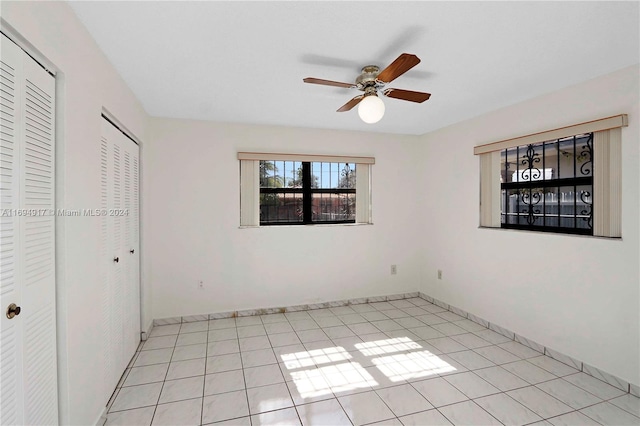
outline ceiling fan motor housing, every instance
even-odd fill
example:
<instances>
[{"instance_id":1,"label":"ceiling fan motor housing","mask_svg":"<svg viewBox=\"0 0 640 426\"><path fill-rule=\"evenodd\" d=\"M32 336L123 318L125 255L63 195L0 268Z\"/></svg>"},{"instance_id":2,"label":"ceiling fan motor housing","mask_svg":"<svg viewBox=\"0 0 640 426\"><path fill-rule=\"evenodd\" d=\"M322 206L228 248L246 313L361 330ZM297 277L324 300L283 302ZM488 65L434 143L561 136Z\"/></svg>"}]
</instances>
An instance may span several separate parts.
<instances>
[{"instance_id":1,"label":"ceiling fan motor housing","mask_svg":"<svg viewBox=\"0 0 640 426\"><path fill-rule=\"evenodd\" d=\"M360 90L365 91L365 95L375 94L376 90L384 85L377 81L377 76L379 75L380 71L379 67L374 65L368 65L362 68L361 73L356 79L355 83L357 88Z\"/></svg>"}]
</instances>

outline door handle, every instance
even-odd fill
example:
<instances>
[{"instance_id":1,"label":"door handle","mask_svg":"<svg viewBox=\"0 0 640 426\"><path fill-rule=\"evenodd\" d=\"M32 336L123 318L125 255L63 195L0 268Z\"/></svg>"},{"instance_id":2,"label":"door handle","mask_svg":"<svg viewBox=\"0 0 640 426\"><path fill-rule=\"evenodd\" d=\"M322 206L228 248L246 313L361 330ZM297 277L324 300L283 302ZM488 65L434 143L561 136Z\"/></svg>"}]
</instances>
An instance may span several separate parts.
<instances>
[{"instance_id":1,"label":"door handle","mask_svg":"<svg viewBox=\"0 0 640 426\"><path fill-rule=\"evenodd\" d=\"M11 303L8 307L6 313L7 319L11 319L20 314L21 310L21 307L17 306L15 303Z\"/></svg>"},{"instance_id":2,"label":"door handle","mask_svg":"<svg viewBox=\"0 0 640 426\"><path fill-rule=\"evenodd\" d=\"M115 263L119 263L119 257L115 257L114 260Z\"/></svg>"},{"instance_id":3,"label":"door handle","mask_svg":"<svg viewBox=\"0 0 640 426\"><path fill-rule=\"evenodd\" d=\"M130 252L132 254L134 254L135 250L136 249L131 249Z\"/></svg>"}]
</instances>

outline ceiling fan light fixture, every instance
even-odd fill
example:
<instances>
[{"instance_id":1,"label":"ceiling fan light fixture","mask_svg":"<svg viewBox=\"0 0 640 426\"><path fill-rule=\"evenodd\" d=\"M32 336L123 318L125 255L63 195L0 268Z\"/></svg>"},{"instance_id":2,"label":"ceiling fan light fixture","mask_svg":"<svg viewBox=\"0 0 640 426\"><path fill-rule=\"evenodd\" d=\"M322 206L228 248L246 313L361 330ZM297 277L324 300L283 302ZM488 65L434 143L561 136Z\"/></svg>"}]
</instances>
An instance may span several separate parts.
<instances>
[{"instance_id":1,"label":"ceiling fan light fixture","mask_svg":"<svg viewBox=\"0 0 640 426\"><path fill-rule=\"evenodd\" d=\"M358 107L358 114L361 119L366 123L371 124L377 123L384 116L385 110L385 106L382 100L375 94L372 94L367 96L359 102Z\"/></svg>"},{"instance_id":2,"label":"ceiling fan light fixture","mask_svg":"<svg viewBox=\"0 0 640 426\"><path fill-rule=\"evenodd\" d=\"M354 84L340 82L309 77L302 80L308 83L352 89L356 89L365 93L356 96L340 107L336 112L344 112L351 111L357 104L359 117L366 123L371 124L376 123L381 120L385 112L385 105L378 96L379 91L384 95L391 98L418 103L428 100L431 95L428 93L392 88L383 89L385 85L391 82L420 63L420 59L416 55L403 53L388 66L381 71L378 66L370 65L363 67L361 73L356 79Z\"/></svg>"}]
</instances>

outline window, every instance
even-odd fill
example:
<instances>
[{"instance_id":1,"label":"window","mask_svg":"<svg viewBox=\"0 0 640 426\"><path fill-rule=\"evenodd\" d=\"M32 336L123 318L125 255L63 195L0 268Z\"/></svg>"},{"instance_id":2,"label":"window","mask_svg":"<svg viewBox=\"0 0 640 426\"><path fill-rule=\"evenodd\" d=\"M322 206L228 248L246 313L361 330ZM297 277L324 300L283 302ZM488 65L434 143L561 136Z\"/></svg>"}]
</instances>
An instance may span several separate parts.
<instances>
[{"instance_id":1,"label":"window","mask_svg":"<svg viewBox=\"0 0 640 426\"><path fill-rule=\"evenodd\" d=\"M323 162L273 161L263 160L259 162L260 182L260 225L332 223L355 223L356 203L356 164Z\"/></svg>"},{"instance_id":2,"label":"window","mask_svg":"<svg viewBox=\"0 0 640 426\"><path fill-rule=\"evenodd\" d=\"M240 163L240 226L247 226L335 224L371 223L371 167L376 161L371 157L354 157L281 154L238 152Z\"/></svg>"},{"instance_id":3,"label":"window","mask_svg":"<svg viewBox=\"0 0 640 426\"><path fill-rule=\"evenodd\" d=\"M480 226L612 237L621 237L621 161L622 127L627 127L627 115L620 115L512 139L476 146L473 152L480 157Z\"/></svg>"},{"instance_id":4,"label":"window","mask_svg":"<svg viewBox=\"0 0 640 426\"><path fill-rule=\"evenodd\" d=\"M501 193L501 228L509 228L592 235L593 199L593 133L589 133L556 140L506 149L501 152L500 171Z\"/></svg>"}]
</instances>

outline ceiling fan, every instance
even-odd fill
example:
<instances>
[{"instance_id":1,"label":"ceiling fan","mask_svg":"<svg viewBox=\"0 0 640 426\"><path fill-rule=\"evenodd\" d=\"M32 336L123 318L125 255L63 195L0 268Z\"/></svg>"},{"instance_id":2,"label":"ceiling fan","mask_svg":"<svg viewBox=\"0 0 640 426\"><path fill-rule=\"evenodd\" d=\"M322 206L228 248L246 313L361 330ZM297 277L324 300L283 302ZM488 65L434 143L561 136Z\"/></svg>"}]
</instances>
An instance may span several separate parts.
<instances>
[{"instance_id":1,"label":"ceiling fan","mask_svg":"<svg viewBox=\"0 0 640 426\"><path fill-rule=\"evenodd\" d=\"M302 80L307 83L349 88L355 88L365 93L353 98L337 110L337 112L347 112L357 105L360 118L367 123L376 123L383 117L385 108L384 104L378 96L378 91L388 97L412 102L421 103L429 99L431 95L429 93L391 88L384 89L385 85L389 83L420 63L420 59L416 55L403 53L381 72L377 65L368 65L362 68L361 74L357 77L354 84L308 77Z\"/></svg>"}]
</instances>

